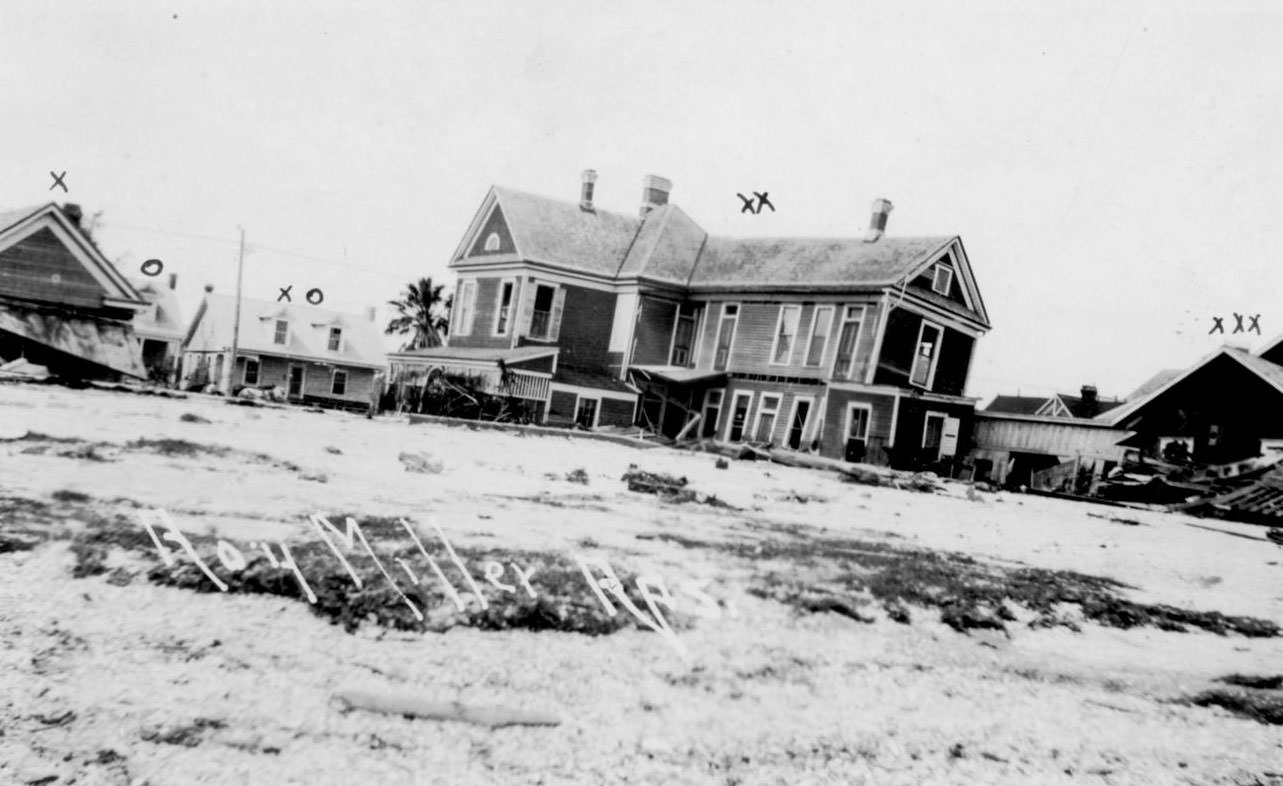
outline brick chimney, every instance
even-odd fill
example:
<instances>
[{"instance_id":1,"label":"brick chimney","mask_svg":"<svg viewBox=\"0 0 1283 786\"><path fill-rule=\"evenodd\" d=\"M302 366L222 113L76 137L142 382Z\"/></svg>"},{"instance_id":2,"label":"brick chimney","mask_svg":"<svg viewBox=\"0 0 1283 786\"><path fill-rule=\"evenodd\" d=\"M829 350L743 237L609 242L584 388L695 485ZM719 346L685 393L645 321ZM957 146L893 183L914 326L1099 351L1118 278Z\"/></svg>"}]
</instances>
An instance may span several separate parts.
<instances>
[{"instance_id":1,"label":"brick chimney","mask_svg":"<svg viewBox=\"0 0 1283 786\"><path fill-rule=\"evenodd\" d=\"M872 206L872 213L869 228L864 238L864 242L872 243L878 241L885 233L888 217L893 208L892 202L884 198L874 199Z\"/></svg>"},{"instance_id":2,"label":"brick chimney","mask_svg":"<svg viewBox=\"0 0 1283 786\"><path fill-rule=\"evenodd\" d=\"M592 169L587 169L582 172L581 179L581 187L580 208L585 211L590 212L595 212L593 201L594 188L597 177L596 171Z\"/></svg>"},{"instance_id":3,"label":"brick chimney","mask_svg":"<svg viewBox=\"0 0 1283 786\"><path fill-rule=\"evenodd\" d=\"M1093 385L1082 385L1080 391L1083 408L1083 416L1088 417L1093 417L1099 413L1099 401L1097 388Z\"/></svg>"},{"instance_id":4,"label":"brick chimney","mask_svg":"<svg viewBox=\"0 0 1283 786\"><path fill-rule=\"evenodd\" d=\"M653 209L668 203L672 187L672 182L666 178L655 175L646 175L643 180L643 194L640 215L644 217Z\"/></svg>"},{"instance_id":5,"label":"brick chimney","mask_svg":"<svg viewBox=\"0 0 1283 786\"><path fill-rule=\"evenodd\" d=\"M81 221L83 217L83 213L81 208L78 204L72 203L65 203L62 208L62 212L71 223L79 229L81 226Z\"/></svg>"}]
</instances>

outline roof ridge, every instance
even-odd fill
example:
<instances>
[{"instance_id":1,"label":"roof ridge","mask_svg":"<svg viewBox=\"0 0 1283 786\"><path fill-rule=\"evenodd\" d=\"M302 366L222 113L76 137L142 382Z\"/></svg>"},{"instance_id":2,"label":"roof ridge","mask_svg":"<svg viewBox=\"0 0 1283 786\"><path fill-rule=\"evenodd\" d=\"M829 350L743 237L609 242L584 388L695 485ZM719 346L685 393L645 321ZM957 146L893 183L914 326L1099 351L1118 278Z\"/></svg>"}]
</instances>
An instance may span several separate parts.
<instances>
[{"instance_id":1,"label":"roof ridge","mask_svg":"<svg viewBox=\"0 0 1283 786\"><path fill-rule=\"evenodd\" d=\"M543 201L553 203L578 210L582 210L578 202L523 190L499 185L491 186L496 192L505 191L510 194L533 198ZM593 213L605 214L622 219L644 223L644 217L635 217L630 214L608 209L598 208L594 203Z\"/></svg>"}]
</instances>

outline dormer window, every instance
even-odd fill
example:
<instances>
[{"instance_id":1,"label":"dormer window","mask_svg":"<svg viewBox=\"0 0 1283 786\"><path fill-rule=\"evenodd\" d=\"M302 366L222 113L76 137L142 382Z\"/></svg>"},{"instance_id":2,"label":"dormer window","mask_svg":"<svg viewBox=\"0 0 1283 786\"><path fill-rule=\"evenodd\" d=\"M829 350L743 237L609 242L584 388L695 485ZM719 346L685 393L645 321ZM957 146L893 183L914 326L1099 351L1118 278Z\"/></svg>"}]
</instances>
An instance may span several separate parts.
<instances>
[{"instance_id":1,"label":"dormer window","mask_svg":"<svg viewBox=\"0 0 1283 786\"><path fill-rule=\"evenodd\" d=\"M342 332L341 328L335 327L331 327L329 331L328 347L329 351L336 352L340 350L342 338Z\"/></svg>"},{"instance_id":2,"label":"dormer window","mask_svg":"<svg viewBox=\"0 0 1283 786\"><path fill-rule=\"evenodd\" d=\"M288 336L288 321L278 319L275 323L274 343L278 345L286 345Z\"/></svg>"},{"instance_id":3,"label":"dormer window","mask_svg":"<svg viewBox=\"0 0 1283 786\"><path fill-rule=\"evenodd\" d=\"M934 267L932 287L933 291L944 296L948 296L951 287L953 274L952 267L947 264L938 264Z\"/></svg>"},{"instance_id":4,"label":"dormer window","mask_svg":"<svg viewBox=\"0 0 1283 786\"><path fill-rule=\"evenodd\" d=\"M497 232L491 232L487 237L484 244L484 250L487 252L499 251L501 243L499 235Z\"/></svg>"}]
</instances>

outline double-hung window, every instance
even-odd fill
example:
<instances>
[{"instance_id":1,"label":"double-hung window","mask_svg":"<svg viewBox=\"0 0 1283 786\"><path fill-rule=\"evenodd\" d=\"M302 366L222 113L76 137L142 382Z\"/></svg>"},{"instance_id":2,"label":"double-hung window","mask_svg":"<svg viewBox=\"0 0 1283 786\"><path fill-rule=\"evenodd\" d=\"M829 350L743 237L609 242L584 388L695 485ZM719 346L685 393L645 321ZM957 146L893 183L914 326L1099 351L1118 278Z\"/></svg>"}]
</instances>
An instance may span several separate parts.
<instances>
[{"instance_id":1,"label":"double-hung window","mask_svg":"<svg viewBox=\"0 0 1283 786\"><path fill-rule=\"evenodd\" d=\"M801 305L786 305L781 307L770 363L776 365L789 365L798 330L801 311Z\"/></svg>"}]
</instances>

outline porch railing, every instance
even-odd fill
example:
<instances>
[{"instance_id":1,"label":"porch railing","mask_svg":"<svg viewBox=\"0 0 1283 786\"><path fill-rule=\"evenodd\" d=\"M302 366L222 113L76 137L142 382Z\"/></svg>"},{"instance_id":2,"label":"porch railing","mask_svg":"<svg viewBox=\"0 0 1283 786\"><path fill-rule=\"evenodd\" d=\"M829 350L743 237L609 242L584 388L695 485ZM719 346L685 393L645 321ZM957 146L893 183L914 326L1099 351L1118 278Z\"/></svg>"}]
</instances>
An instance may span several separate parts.
<instances>
[{"instance_id":1,"label":"porch railing","mask_svg":"<svg viewBox=\"0 0 1283 786\"><path fill-rule=\"evenodd\" d=\"M507 385L500 384L497 390L498 394L511 396L519 398L543 401L548 399L550 388L550 375L509 369L510 380Z\"/></svg>"}]
</instances>

